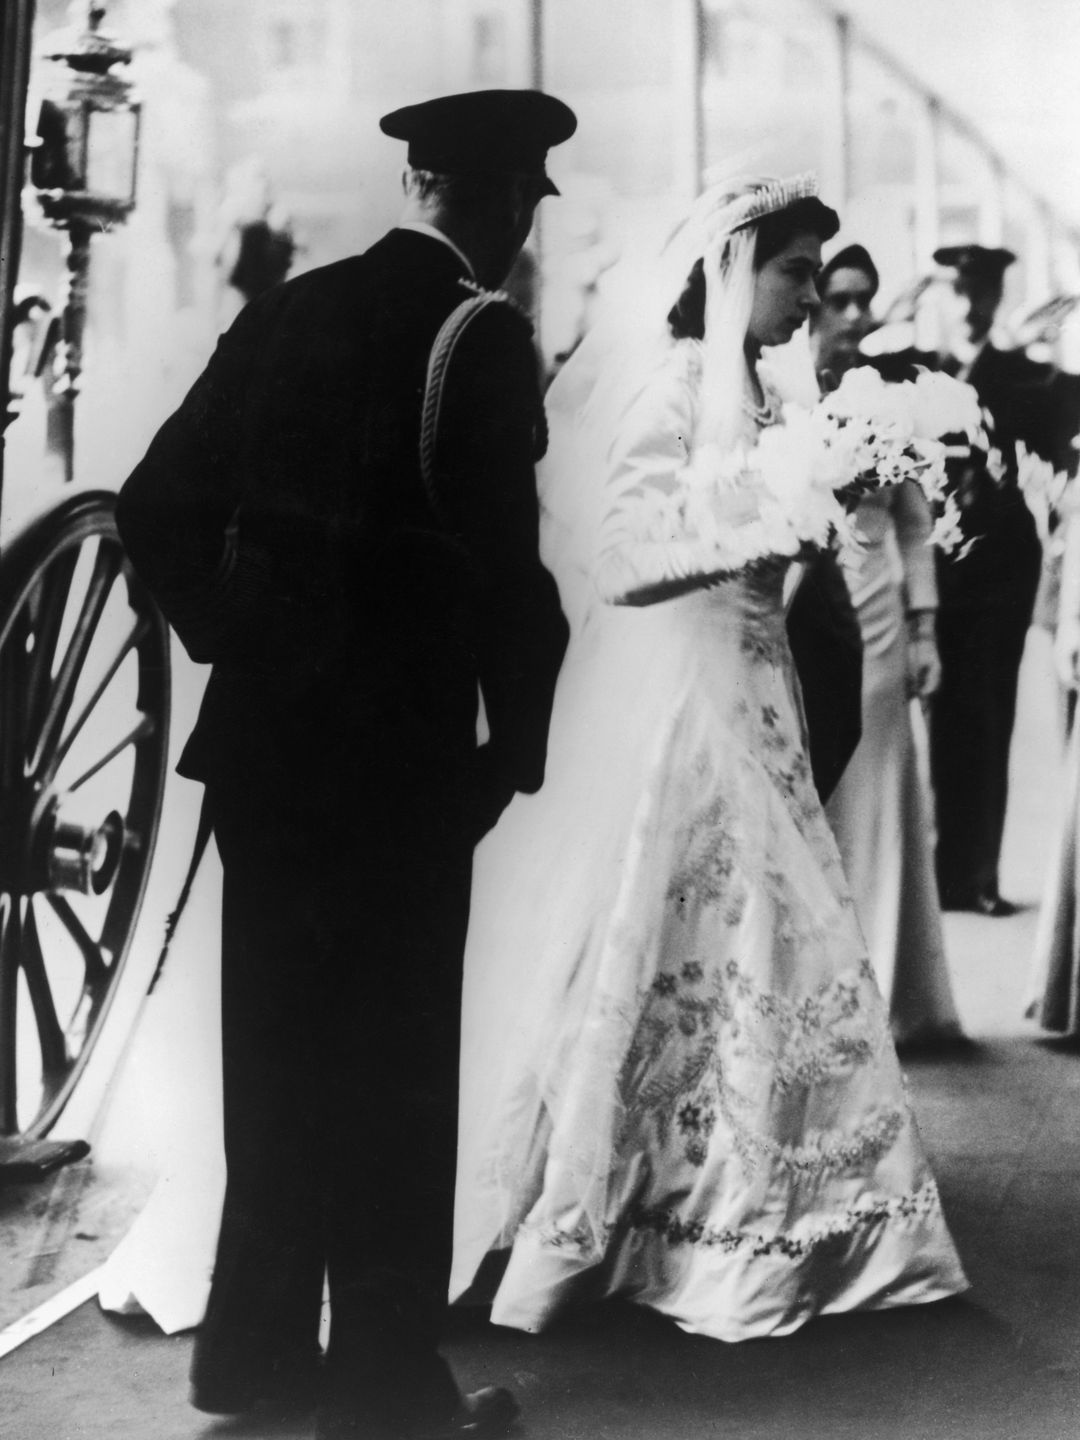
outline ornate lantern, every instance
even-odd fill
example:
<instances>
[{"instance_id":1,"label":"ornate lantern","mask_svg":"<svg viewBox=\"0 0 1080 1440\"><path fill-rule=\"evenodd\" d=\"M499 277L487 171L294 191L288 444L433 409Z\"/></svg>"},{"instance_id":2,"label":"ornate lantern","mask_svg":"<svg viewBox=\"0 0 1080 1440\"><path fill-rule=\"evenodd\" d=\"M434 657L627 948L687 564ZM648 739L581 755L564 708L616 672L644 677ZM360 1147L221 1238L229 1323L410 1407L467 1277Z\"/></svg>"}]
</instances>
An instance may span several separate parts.
<instances>
[{"instance_id":1,"label":"ornate lantern","mask_svg":"<svg viewBox=\"0 0 1080 1440\"><path fill-rule=\"evenodd\" d=\"M134 208L141 106L132 97L132 83L113 69L130 61L132 52L101 31L105 5L89 0L85 31L60 31L43 46L42 55L52 68L44 80L36 143L31 156L30 177L41 212L50 224L68 235L68 278L52 393L59 446L63 451L65 479L73 476L73 409L81 375L91 236L123 221Z\"/></svg>"}]
</instances>

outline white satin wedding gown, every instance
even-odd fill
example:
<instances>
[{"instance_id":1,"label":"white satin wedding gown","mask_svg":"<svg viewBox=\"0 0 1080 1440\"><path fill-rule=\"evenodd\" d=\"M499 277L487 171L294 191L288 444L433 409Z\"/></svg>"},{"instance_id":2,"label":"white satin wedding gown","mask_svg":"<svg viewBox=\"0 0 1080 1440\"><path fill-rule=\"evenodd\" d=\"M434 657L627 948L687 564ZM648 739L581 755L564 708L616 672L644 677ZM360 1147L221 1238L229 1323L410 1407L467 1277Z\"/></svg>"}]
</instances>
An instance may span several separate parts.
<instances>
[{"instance_id":1,"label":"white satin wedding gown","mask_svg":"<svg viewBox=\"0 0 1080 1440\"><path fill-rule=\"evenodd\" d=\"M489 1251L510 1251L491 1314L496 1323L537 1331L568 1301L615 1293L669 1315L684 1329L731 1341L790 1332L816 1314L932 1301L967 1288L912 1113L834 840L813 786L783 613L780 564L642 608L595 604L577 628L559 683L544 790L515 802L479 851L467 958L461 1155L453 1296L486 1299L476 1273ZM609 463L617 485L667 487L685 460L699 370L695 346L678 344L624 417Z\"/></svg>"}]
</instances>

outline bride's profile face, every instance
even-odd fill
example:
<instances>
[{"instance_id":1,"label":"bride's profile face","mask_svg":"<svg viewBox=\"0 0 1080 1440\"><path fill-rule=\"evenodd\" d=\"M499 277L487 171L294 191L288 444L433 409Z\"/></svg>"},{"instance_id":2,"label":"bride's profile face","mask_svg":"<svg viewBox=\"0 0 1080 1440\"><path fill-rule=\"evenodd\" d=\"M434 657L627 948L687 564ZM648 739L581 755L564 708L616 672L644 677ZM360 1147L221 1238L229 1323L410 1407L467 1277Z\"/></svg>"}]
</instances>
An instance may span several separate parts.
<instances>
[{"instance_id":1,"label":"bride's profile face","mask_svg":"<svg viewBox=\"0 0 1080 1440\"><path fill-rule=\"evenodd\" d=\"M810 233L800 233L756 272L753 304L746 338L756 347L780 345L788 342L817 306L818 300L815 278L821 266L821 239Z\"/></svg>"}]
</instances>

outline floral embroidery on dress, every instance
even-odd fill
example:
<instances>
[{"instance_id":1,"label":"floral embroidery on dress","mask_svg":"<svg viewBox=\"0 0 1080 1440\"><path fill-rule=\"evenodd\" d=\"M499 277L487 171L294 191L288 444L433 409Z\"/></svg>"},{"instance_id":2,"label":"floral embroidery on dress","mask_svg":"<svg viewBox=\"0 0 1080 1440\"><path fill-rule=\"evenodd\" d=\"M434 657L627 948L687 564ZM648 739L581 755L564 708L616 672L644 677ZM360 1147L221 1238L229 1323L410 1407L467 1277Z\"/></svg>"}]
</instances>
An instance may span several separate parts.
<instances>
[{"instance_id":1,"label":"floral embroidery on dress","mask_svg":"<svg viewBox=\"0 0 1080 1440\"><path fill-rule=\"evenodd\" d=\"M783 661L787 642L779 635L765 635L748 631L741 639L740 646L742 653L750 655L771 666L779 666Z\"/></svg>"},{"instance_id":2,"label":"floral embroidery on dress","mask_svg":"<svg viewBox=\"0 0 1080 1440\"><path fill-rule=\"evenodd\" d=\"M794 1175L818 1178L822 1176L861 1171L871 1167L894 1146L907 1120L907 1113L890 1107L857 1128L853 1135L830 1138L823 1136L812 1137L813 1143L800 1146L780 1145L773 1141L758 1139L761 1150L771 1158L780 1169Z\"/></svg>"},{"instance_id":3,"label":"floral embroidery on dress","mask_svg":"<svg viewBox=\"0 0 1080 1440\"><path fill-rule=\"evenodd\" d=\"M755 1257L779 1254L790 1259L801 1259L831 1242L846 1238L871 1225L895 1220L941 1215L940 1197L935 1182L929 1180L916 1191L851 1207L832 1218L808 1236L798 1236L782 1233L771 1236L709 1225L697 1219L684 1220L665 1207L639 1208L632 1213L631 1223L634 1228L651 1231L674 1246L684 1244L718 1248L728 1254L748 1248Z\"/></svg>"},{"instance_id":4,"label":"floral embroidery on dress","mask_svg":"<svg viewBox=\"0 0 1080 1440\"><path fill-rule=\"evenodd\" d=\"M609 1240L613 1227L605 1225L597 1231L589 1224L580 1222L571 1228L559 1223L538 1223L527 1221L517 1227L515 1234L522 1236L535 1236L544 1246L557 1250L574 1249L586 1255L602 1253Z\"/></svg>"},{"instance_id":5,"label":"floral embroidery on dress","mask_svg":"<svg viewBox=\"0 0 1080 1440\"><path fill-rule=\"evenodd\" d=\"M694 816L688 827L681 862L674 868L667 892L668 898L682 905L690 898L713 904L721 904L729 896L731 879L735 868L736 834L730 818L730 808L723 794L716 796Z\"/></svg>"},{"instance_id":6,"label":"floral embroidery on dress","mask_svg":"<svg viewBox=\"0 0 1080 1440\"><path fill-rule=\"evenodd\" d=\"M788 740L782 729L778 727L776 709L771 706L765 706L762 712L763 725L761 758L768 770L770 754L790 754ZM793 777L789 783L793 784Z\"/></svg>"},{"instance_id":7,"label":"floral embroidery on dress","mask_svg":"<svg viewBox=\"0 0 1080 1440\"><path fill-rule=\"evenodd\" d=\"M733 1080L730 1069L746 1061L766 1066L775 1094L790 1094L829 1084L874 1061L885 1038L886 1023L880 1003L865 1010L859 984L850 971L816 991L792 999L760 988L733 958L707 978L700 961L683 962L678 971L661 970L643 997L640 1017L624 1063L620 1089L633 1100L637 1115L648 1115L663 1146L675 1139L688 1163L698 1169L707 1161L708 1141L720 1116L727 1125L729 1142L749 1174L766 1161L794 1177L846 1173L871 1167L895 1144L909 1117L904 1106L881 1106L852 1131L807 1132L801 1145L784 1144L759 1131L749 1118L756 1107ZM864 985L868 977L862 962L855 973Z\"/></svg>"}]
</instances>

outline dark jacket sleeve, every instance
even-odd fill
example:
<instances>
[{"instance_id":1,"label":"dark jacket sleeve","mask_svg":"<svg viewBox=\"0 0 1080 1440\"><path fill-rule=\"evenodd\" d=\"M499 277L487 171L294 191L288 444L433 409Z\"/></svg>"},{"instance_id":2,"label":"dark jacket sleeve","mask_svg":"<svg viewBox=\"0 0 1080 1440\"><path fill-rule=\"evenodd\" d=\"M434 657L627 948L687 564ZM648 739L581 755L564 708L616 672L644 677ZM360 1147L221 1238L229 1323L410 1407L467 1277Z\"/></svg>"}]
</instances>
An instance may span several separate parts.
<instances>
[{"instance_id":1,"label":"dark jacket sleeve","mask_svg":"<svg viewBox=\"0 0 1080 1440\"><path fill-rule=\"evenodd\" d=\"M248 625L266 581L268 557L258 546L237 544L235 521L243 493L239 459L245 396L259 337L258 312L249 307L222 338L206 368L175 413L160 428L142 460L118 492L117 525L132 563L195 661L212 663L224 657Z\"/></svg>"},{"instance_id":2,"label":"dark jacket sleeve","mask_svg":"<svg viewBox=\"0 0 1080 1440\"><path fill-rule=\"evenodd\" d=\"M1053 406L1054 436L1053 457L1055 468L1063 470L1072 475L1077 474L1080 451L1075 442L1080 436L1080 375L1060 371L1055 377Z\"/></svg>"},{"instance_id":3,"label":"dark jacket sleeve","mask_svg":"<svg viewBox=\"0 0 1080 1440\"><path fill-rule=\"evenodd\" d=\"M510 788L532 793L543 783L548 729L555 685L569 634L553 579L541 562L538 550L538 506L534 466L547 441L535 356L528 322L507 305L491 305L474 320L455 353L447 379L445 413L436 456L440 498L451 525L474 562L477 581L477 663L491 737L489 758Z\"/></svg>"}]
</instances>

